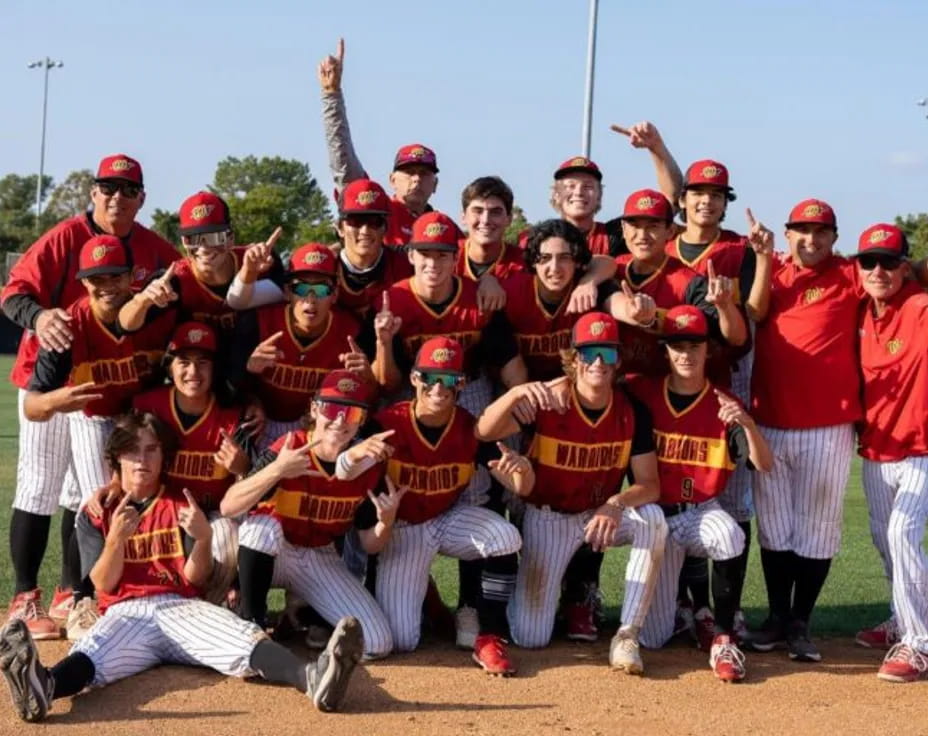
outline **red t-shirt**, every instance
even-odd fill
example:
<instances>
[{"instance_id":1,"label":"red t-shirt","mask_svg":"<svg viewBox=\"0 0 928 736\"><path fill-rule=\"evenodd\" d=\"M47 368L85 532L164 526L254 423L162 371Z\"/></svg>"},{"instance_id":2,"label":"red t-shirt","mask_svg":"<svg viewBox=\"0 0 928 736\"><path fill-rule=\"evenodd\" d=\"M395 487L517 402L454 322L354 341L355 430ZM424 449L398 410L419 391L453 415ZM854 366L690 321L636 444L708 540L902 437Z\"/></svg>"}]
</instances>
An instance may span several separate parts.
<instances>
[{"instance_id":1,"label":"red t-shirt","mask_svg":"<svg viewBox=\"0 0 928 736\"><path fill-rule=\"evenodd\" d=\"M459 241L458 259L456 265L455 274L473 281L478 281L481 275L489 273L501 281L515 273L525 271L524 253L519 247L503 244L497 257L480 275L475 274L467 254L467 239L462 237Z\"/></svg>"}]
</instances>

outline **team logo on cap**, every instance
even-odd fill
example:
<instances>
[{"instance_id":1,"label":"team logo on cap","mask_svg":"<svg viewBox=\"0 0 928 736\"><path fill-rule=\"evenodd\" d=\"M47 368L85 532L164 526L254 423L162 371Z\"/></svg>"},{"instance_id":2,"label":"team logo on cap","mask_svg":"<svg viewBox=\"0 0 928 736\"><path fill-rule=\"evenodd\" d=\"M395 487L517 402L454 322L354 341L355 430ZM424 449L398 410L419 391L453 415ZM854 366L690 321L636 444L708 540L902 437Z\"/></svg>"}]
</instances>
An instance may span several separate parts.
<instances>
[{"instance_id":1,"label":"team logo on cap","mask_svg":"<svg viewBox=\"0 0 928 736\"><path fill-rule=\"evenodd\" d=\"M213 204L201 204L192 208L190 215L191 219L196 220L202 220L206 218L211 214L215 207Z\"/></svg>"},{"instance_id":2,"label":"team logo on cap","mask_svg":"<svg viewBox=\"0 0 928 736\"><path fill-rule=\"evenodd\" d=\"M595 337L600 335L604 333L607 328L607 323L603 321L599 320L591 323L589 328L590 334Z\"/></svg>"},{"instance_id":3,"label":"team logo on cap","mask_svg":"<svg viewBox=\"0 0 928 736\"><path fill-rule=\"evenodd\" d=\"M891 238L892 234L884 229L877 229L872 232L869 236L868 241L871 244L875 244L883 242Z\"/></svg>"},{"instance_id":4,"label":"team logo on cap","mask_svg":"<svg viewBox=\"0 0 928 736\"><path fill-rule=\"evenodd\" d=\"M431 355L431 360L436 363L450 363L456 354L456 351L450 348L444 347L446 348L436 348Z\"/></svg>"},{"instance_id":5,"label":"team logo on cap","mask_svg":"<svg viewBox=\"0 0 928 736\"><path fill-rule=\"evenodd\" d=\"M111 162L110 169L114 171L126 171L131 170L136 165L132 162L126 159L118 159Z\"/></svg>"},{"instance_id":6,"label":"team logo on cap","mask_svg":"<svg viewBox=\"0 0 928 736\"><path fill-rule=\"evenodd\" d=\"M99 245L94 247L91 253L92 260L96 262L103 260L108 252L112 249L104 245Z\"/></svg>"},{"instance_id":7,"label":"team logo on cap","mask_svg":"<svg viewBox=\"0 0 928 736\"><path fill-rule=\"evenodd\" d=\"M813 287L805 291L803 297L803 302L806 304L810 304L819 300L823 297L824 293L823 289L819 287Z\"/></svg>"},{"instance_id":8,"label":"team logo on cap","mask_svg":"<svg viewBox=\"0 0 928 736\"><path fill-rule=\"evenodd\" d=\"M431 238L439 238L448 230L448 226L438 222L428 224L423 231L425 236Z\"/></svg>"},{"instance_id":9,"label":"team logo on cap","mask_svg":"<svg viewBox=\"0 0 928 736\"><path fill-rule=\"evenodd\" d=\"M653 197L647 196L643 196L638 199L635 206L639 210L649 210L658 205L659 201Z\"/></svg>"},{"instance_id":10,"label":"team logo on cap","mask_svg":"<svg viewBox=\"0 0 928 736\"><path fill-rule=\"evenodd\" d=\"M418 146L410 149L407 153L408 156L412 158L422 158L428 156L426 151L422 146Z\"/></svg>"},{"instance_id":11,"label":"team logo on cap","mask_svg":"<svg viewBox=\"0 0 928 736\"><path fill-rule=\"evenodd\" d=\"M685 329L696 320L696 316L691 314L682 314L675 317L674 322L675 329L681 330Z\"/></svg>"},{"instance_id":12,"label":"team logo on cap","mask_svg":"<svg viewBox=\"0 0 928 736\"><path fill-rule=\"evenodd\" d=\"M898 353L901 349L903 345L903 340L897 338L891 340L887 342L886 347L889 354L894 355Z\"/></svg>"},{"instance_id":13,"label":"team logo on cap","mask_svg":"<svg viewBox=\"0 0 928 736\"><path fill-rule=\"evenodd\" d=\"M589 166L591 162L587 158L583 157L574 157L569 163L570 166Z\"/></svg>"},{"instance_id":14,"label":"team logo on cap","mask_svg":"<svg viewBox=\"0 0 928 736\"><path fill-rule=\"evenodd\" d=\"M822 216L825 212L825 210L821 205L817 204L808 204L802 211L802 217L810 218Z\"/></svg>"},{"instance_id":15,"label":"team logo on cap","mask_svg":"<svg viewBox=\"0 0 928 736\"><path fill-rule=\"evenodd\" d=\"M358 193L356 198L356 202L361 205L366 206L373 204L378 198L378 192L374 190L365 190Z\"/></svg>"},{"instance_id":16,"label":"team logo on cap","mask_svg":"<svg viewBox=\"0 0 928 736\"><path fill-rule=\"evenodd\" d=\"M206 335L205 331L201 329L196 328L188 331L187 338L190 343L197 344L201 342Z\"/></svg>"},{"instance_id":17,"label":"team logo on cap","mask_svg":"<svg viewBox=\"0 0 928 736\"><path fill-rule=\"evenodd\" d=\"M360 384L350 378L342 378L337 382L336 387L339 392L346 394L354 393L360 386Z\"/></svg>"},{"instance_id":18,"label":"team logo on cap","mask_svg":"<svg viewBox=\"0 0 928 736\"><path fill-rule=\"evenodd\" d=\"M313 252L306 253L303 258L303 263L307 265L314 266L320 265L326 262L329 254L319 251L311 251Z\"/></svg>"},{"instance_id":19,"label":"team logo on cap","mask_svg":"<svg viewBox=\"0 0 928 736\"><path fill-rule=\"evenodd\" d=\"M722 170L718 167L714 165L708 165L703 168L701 172L701 176L706 179L714 179L718 177L722 174Z\"/></svg>"}]
</instances>

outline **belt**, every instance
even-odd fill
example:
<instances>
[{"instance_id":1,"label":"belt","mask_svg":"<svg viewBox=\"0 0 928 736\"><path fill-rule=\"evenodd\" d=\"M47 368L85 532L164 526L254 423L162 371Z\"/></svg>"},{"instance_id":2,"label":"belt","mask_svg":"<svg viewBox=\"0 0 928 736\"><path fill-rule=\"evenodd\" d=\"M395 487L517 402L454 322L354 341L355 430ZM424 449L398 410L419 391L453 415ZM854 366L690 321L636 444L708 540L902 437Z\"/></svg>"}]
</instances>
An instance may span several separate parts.
<instances>
[{"instance_id":1,"label":"belt","mask_svg":"<svg viewBox=\"0 0 928 736\"><path fill-rule=\"evenodd\" d=\"M701 505L700 503L686 502L680 502L682 503L670 504L661 504L660 506L666 519L696 508Z\"/></svg>"}]
</instances>

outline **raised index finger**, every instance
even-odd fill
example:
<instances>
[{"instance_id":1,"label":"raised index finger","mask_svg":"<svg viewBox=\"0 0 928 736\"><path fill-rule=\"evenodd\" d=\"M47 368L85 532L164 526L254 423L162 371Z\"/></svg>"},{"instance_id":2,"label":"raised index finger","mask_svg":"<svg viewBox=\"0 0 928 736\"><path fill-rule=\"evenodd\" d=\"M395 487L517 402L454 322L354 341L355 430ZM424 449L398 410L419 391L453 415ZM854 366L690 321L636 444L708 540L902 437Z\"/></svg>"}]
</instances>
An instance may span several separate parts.
<instances>
[{"instance_id":1,"label":"raised index finger","mask_svg":"<svg viewBox=\"0 0 928 736\"><path fill-rule=\"evenodd\" d=\"M714 267L711 258L707 262L707 276L709 280L714 280L716 276L715 275Z\"/></svg>"},{"instance_id":2,"label":"raised index finger","mask_svg":"<svg viewBox=\"0 0 928 736\"><path fill-rule=\"evenodd\" d=\"M266 339L262 344L268 345L272 345L283 336L283 331L278 331Z\"/></svg>"},{"instance_id":3,"label":"raised index finger","mask_svg":"<svg viewBox=\"0 0 928 736\"><path fill-rule=\"evenodd\" d=\"M348 337L348 344L351 351L355 353L359 353L363 352L354 339L350 334Z\"/></svg>"},{"instance_id":4,"label":"raised index finger","mask_svg":"<svg viewBox=\"0 0 928 736\"><path fill-rule=\"evenodd\" d=\"M339 38L336 48L336 57L337 61L341 64L344 58L345 47L344 38Z\"/></svg>"},{"instance_id":5,"label":"raised index finger","mask_svg":"<svg viewBox=\"0 0 928 736\"><path fill-rule=\"evenodd\" d=\"M382 302L381 313L386 313L390 312L389 296L387 291L384 291L382 295Z\"/></svg>"},{"instance_id":6,"label":"raised index finger","mask_svg":"<svg viewBox=\"0 0 928 736\"><path fill-rule=\"evenodd\" d=\"M282 233L282 227L278 226L264 244L270 248L273 248L275 244L280 237Z\"/></svg>"},{"instance_id":7,"label":"raised index finger","mask_svg":"<svg viewBox=\"0 0 928 736\"><path fill-rule=\"evenodd\" d=\"M623 127L616 124L610 125L610 130L628 137L630 137L632 132L628 129Z\"/></svg>"},{"instance_id":8,"label":"raised index finger","mask_svg":"<svg viewBox=\"0 0 928 736\"><path fill-rule=\"evenodd\" d=\"M169 282L173 275L173 271L175 262L172 261L167 268L162 276L162 282Z\"/></svg>"},{"instance_id":9,"label":"raised index finger","mask_svg":"<svg viewBox=\"0 0 928 736\"><path fill-rule=\"evenodd\" d=\"M746 216L749 226L752 228L756 225L756 220L753 215L751 210L748 206L746 209Z\"/></svg>"}]
</instances>

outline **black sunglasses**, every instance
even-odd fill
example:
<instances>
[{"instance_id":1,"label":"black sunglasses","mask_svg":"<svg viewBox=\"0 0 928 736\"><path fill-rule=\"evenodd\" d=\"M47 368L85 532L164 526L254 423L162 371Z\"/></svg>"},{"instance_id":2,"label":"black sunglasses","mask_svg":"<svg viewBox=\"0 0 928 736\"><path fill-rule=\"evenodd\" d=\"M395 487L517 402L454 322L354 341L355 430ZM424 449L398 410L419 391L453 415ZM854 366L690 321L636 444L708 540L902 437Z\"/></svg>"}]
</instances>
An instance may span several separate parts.
<instances>
[{"instance_id":1,"label":"black sunglasses","mask_svg":"<svg viewBox=\"0 0 928 736\"><path fill-rule=\"evenodd\" d=\"M96 185L101 192L106 196L113 196L118 190L124 198L132 199L137 198L142 190L141 185L126 181L114 181L109 180L105 181L97 181Z\"/></svg>"},{"instance_id":2,"label":"black sunglasses","mask_svg":"<svg viewBox=\"0 0 928 736\"><path fill-rule=\"evenodd\" d=\"M893 271L899 268L903 264L903 259L897 256L878 254L864 254L857 257L858 262L862 270L870 271L876 268L877 264L884 270L889 271Z\"/></svg>"},{"instance_id":3,"label":"black sunglasses","mask_svg":"<svg viewBox=\"0 0 928 736\"><path fill-rule=\"evenodd\" d=\"M381 215L367 215L347 214L344 219L345 223L351 227L357 229L361 229L364 225L368 225L375 229L382 229L386 227L386 218Z\"/></svg>"}]
</instances>

